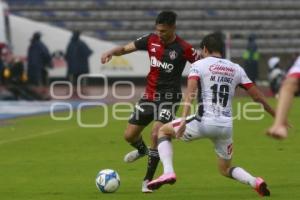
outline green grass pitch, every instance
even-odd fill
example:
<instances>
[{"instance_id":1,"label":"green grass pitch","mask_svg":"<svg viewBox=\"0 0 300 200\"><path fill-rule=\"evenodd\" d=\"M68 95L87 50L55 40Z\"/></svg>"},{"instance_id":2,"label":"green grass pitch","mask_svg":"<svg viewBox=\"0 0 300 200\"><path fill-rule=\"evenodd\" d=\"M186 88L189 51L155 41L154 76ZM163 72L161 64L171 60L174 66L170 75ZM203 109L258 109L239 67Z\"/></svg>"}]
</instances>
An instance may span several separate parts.
<instances>
[{"instance_id":1,"label":"green grass pitch","mask_svg":"<svg viewBox=\"0 0 300 200\"><path fill-rule=\"evenodd\" d=\"M110 119L107 126L103 128L79 128L75 113L71 120L65 121L54 121L48 115L29 117L8 121L5 126L0 127L0 199L5 200L122 200L137 200L144 199L163 200L167 199L178 200L194 200L198 199L213 200L242 200L259 199L258 195L248 186L223 177L218 173L216 165L216 157L212 148L212 144L207 140L200 140L187 144L180 141L173 141L175 152L174 161L178 179L174 186L164 186L153 194L144 194L140 192L141 182L145 172L146 161L145 157L132 164L123 163L123 155L132 149L123 139L123 132L126 125L126 120L113 120L109 106ZM289 138L284 141L276 141L264 135L266 128L271 124L272 120L268 115L259 121L248 121L242 118L234 121L234 150L233 165L241 166L253 174L264 177L268 184L271 191L271 199L277 200L300 200L300 194L300 104L300 99L296 99L290 114L290 121L294 127L290 132ZM121 176L121 185L118 191L112 194L102 194L96 188L94 181L98 170L107 168L115 169ZM96 108L83 110L82 119L85 123L95 123L101 121L103 117L103 110ZM234 102L234 107L250 100L245 98L239 98ZM145 141L149 142L149 127L143 133ZM156 177L163 171L160 164ZM65 116L67 113L60 113L59 116ZM275 100L269 100L275 106Z\"/></svg>"}]
</instances>

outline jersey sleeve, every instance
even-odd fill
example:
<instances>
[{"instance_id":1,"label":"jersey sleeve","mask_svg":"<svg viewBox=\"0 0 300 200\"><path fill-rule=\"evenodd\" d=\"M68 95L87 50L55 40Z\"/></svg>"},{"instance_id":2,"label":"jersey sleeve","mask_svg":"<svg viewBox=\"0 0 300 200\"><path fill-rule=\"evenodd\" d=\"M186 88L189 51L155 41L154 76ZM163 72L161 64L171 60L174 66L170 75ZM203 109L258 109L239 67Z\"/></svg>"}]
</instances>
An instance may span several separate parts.
<instances>
[{"instance_id":1,"label":"jersey sleeve","mask_svg":"<svg viewBox=\"0 0 300 200\"><path fill-rule=\"evenodd\" d=\"M192 47L191 45L187 45L187 47L185 49L184 55L187 61L191 62L189 63L194 63L196 61L200 59L200 52Z\"/></svg>"},{"instance_id":2,"label":"jersey sleeve","mask_svg":"<svg viewBox=\"0 0 300 200\"><path fill-rule=\"evenodd\" d=\"M299 78L300 80L300 58L299 56L293 65L288 72L287 77L292 77Z\"/></svg>"},{"instance_id":3,"label":"jersey sleeve","mask_svg":"<svg viewBox=\"0 0 300 200\"><path fill-rule=\"evenodd\" d=\"M243 68L239 67L240 69L240 82L239 86L247 90L247 89L251 88L254 84L253 83L249 78Z\"/></svg>"},{"instance_id":4,"label":"jersey sleeve","mask_svg":"<svg viewBox=\"0 0 300 200\"><path fill-rule=\"evenodd\" d=\"M134 41L135 47L139 50L147 50L148 42L148 40L151 34L146 34L148 35L145 35L139 38Z\"/></svg>"},{"instance_id":5,"label":"jersey sleeve","mask_svg":"<svg viewBox=\"0 0 300 200\"><path fill-rule=\"evenodd\" d=\"M189 71L188 79L191 79L200 80L200 72L198 68L199 62L198 65L195 63L194 62L191 66L190 70Z\"/></svg>"}]
</instances>

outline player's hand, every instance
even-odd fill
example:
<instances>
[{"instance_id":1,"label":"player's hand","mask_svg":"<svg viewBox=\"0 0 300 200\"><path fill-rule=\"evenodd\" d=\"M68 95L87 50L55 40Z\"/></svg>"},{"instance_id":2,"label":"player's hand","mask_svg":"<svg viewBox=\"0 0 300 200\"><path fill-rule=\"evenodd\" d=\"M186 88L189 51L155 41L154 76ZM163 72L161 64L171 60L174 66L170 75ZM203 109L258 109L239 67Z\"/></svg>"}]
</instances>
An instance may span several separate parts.
<instances>
[{"instance_id":1,"label":"player's hand","mask_svg":"<svg viewBox=\"0 0 300 200\"><path fill-rule=\"evenodd\" d=\"M176 133L175 134L176 138L178 139L182 137L185 131L186 127L186 121L184 118L180 123L179 127Z\"/></svg>"},{"instance_id":2,"label":"player's hand","mask_svg":"<svg viewBox=\"0 0 300 200\"><path fill-rule=\"evenodd\" d=\"M287 138L288 134L288 131L287 126L283 125L273 125L272 127L267 130L267 135L268 135L276 139L282 140L283 139Z\"/></svg>"},{"instance_id":3,"label":"player's hand","mask_svg":"<svg viewBox=\"0 0 300 200\"><path fill-rule=\"evenodd\" d=\"M101 59L101 63L104 64L108 62L112 59L112 55L108 53L104 53L103 55L102 53Z\"/></svg>"},{"instance_id":4,"label":"player's hand","mask_svg":"<svg viewBox=\"0 0 300 200\"><path fill-rule=\"evenodd\" d=\"M287 121L286 120L285 125L288 129L293 128L293 125L291 124Z\"/></svg>"}]
</instances>

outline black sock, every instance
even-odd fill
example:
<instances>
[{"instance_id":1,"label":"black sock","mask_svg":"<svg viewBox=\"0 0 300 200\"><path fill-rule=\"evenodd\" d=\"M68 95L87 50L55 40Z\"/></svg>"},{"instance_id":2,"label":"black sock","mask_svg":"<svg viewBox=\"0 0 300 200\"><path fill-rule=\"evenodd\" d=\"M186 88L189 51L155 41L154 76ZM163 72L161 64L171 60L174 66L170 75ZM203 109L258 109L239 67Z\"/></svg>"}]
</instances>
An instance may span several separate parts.
<instances>
[{"instance_id":1,"label":"black sock","mask_svg":"<svg viewBox=\"0 0 300 200\"><path fill-rule=\"evenodd\" d=\"M158 150L156 149L149 149L148 161L148 165L146 175L144 178L144 180L152 180L153 178L157 167L160 159L159 157Z\"/></svg>"},{"instance_id":2,"label":"black sock","mask_svg":"<svg viewBox=\"0 0 300 200\"><path fill-rule=\"evenodd\" d=\"M139 153L143 155L148 154L148 148L145 144L142 138L140 138L137 142L133 143L131 143L132 146L137 149Z\"/></svg>"}]
</instances>

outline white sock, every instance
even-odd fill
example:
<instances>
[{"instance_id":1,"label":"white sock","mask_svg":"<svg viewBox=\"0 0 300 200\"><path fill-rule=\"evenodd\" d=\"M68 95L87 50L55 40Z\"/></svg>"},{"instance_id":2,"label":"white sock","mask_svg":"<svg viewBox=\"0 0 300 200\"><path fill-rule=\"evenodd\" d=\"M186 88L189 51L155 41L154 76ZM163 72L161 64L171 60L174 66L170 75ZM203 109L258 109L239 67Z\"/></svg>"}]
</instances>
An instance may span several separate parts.
<instances>
[{"instance_id":1,"label":"white sock","mask_svg":"<svg viewBox=\"0 0 300 200\"><path fill-rule=\"evenodd\" d=\"M238 181L242 183L250 185L254 188L255 188L256 184L255 182L256 178L257 177L254 177L246 171L243 169L239 167L235 167L232 171L231 174L232 178L233 178Z\"/></svg>"},{"instance_id":2,"label":"white sock","mask_svg":"<svg viewBox=\"0 0 300 200\"><path fill-rule=\"evenodd\" d=\"M173 154L172 143L168 140L164 140L166 141L162 141L158 146L158 150L160 158L160 159L162 162L164 170L164 174L168 173L172 173L174 172L173 163Z\"/></svg>"}]
</instances>

